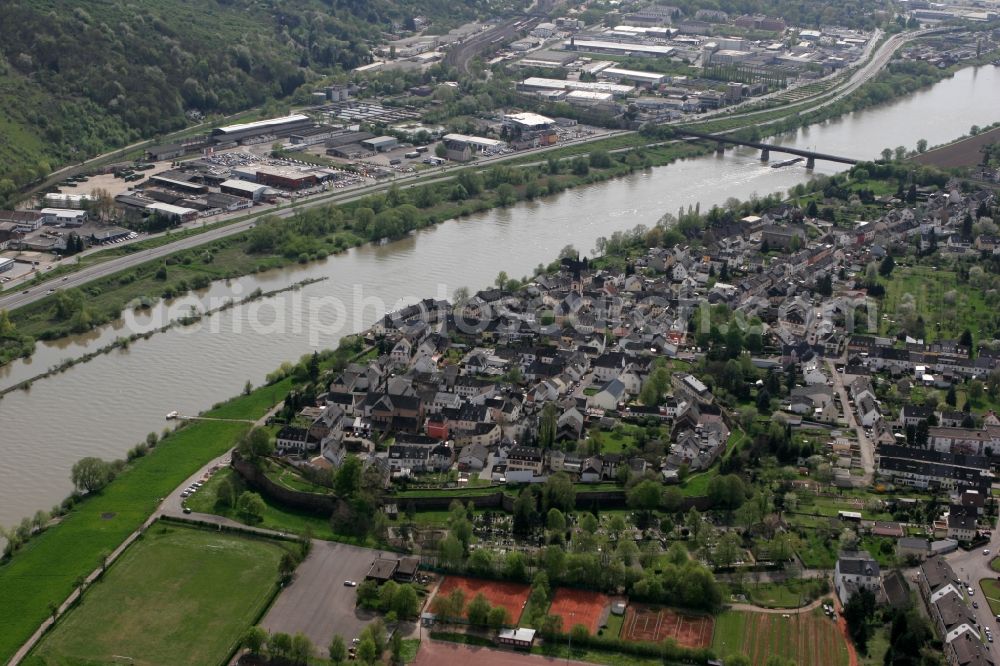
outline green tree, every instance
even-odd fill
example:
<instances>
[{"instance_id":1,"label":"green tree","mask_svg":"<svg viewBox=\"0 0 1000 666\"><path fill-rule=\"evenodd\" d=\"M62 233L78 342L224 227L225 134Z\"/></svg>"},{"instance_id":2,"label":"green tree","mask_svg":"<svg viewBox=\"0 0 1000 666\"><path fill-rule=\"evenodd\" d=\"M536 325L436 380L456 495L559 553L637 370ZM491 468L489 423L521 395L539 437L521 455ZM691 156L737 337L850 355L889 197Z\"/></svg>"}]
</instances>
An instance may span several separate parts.
<instances>
[{"instance_id":1,"label":"green tree","mask_svg":"<svg viewBox=\"0 0 1000 666\"><path fill-rule=\"evenodd\" d=\"M566 528L566 521L562 512L555 508L549 510L546 519L546 525L548 530L555 532L564 532Z\"/></svg>"},{"instance_id":2,"label":"green tree","mask_svg":"<svg viewBox=\"0 0 1000 666\"><path fill-rule=\"evenodd\" d=\"M289 661L298 666L306 666L314 653L314 648L309 638L300 632L292 636L289 654Z\"/></svg>"},{"instance_id":3,"label":"green tree","mask_svg":"<svg viewBox=\"0 0 1000 666\"><path fill-rule=\"evenodd\" d=\"M366 637L359 642L357 649L357 659L364 664L370 665L375 663L381 655L376 650L375 644L371 637Z\"/></svg>"},{"instance_id":4,"label":"green tree","mask_svg":"<svg viewBox=\"0 0 1000 666\"><path fill-rule=\"evenodd\" d=\"M71 480L75 487L82 492L95 493L103 489L114 477L114 469L111 464L96 457L85 457L76 462L71 469Z\"/></svg>"},{"instance_id":5,"label":"green tree","mask_svg":"<svg viewBox=\"0 0 1000 666\"><path fill-rule=\"evenodd\" d=\"M506 608L500 606L496 606L490 609L487 620L488 626L493 629L499 629L505 626L509 623L509 614Z\"/></svg>"},{"instance_id":6,"label":"green tree","mask_svg":"<svg viewBox=\"0 0 1000 666\"><path fill-rule=\"evenodd\" d=\"M267 641L268 636L266 630L259 626L254 626L247 629L242 640L242 644L251 654L258 655L262 654L263 649Z\"/></svg>"},{"instance_id":7,"label":"green tree","mask_svg":"<svg viewBox=\"0 0 1000 666\"><path fill-rule=\"evenodd\" d=\"M330 660L335 664L341 664L347 660L347 650L344 639L339 635L334 635L329 646L329 652Z\"/></svg>"},{"instance_id":8,"label":"green tree","mask_svg":"<svg viewBox=\"0 0 1000 666\"><path fill-rule=\"evenodd\" d=\"M419 600L416 592L412 585L401 585L392 599L390 610L396 613L397 617L401 619L408 619L415 618L419 610Z\"/></svg>"},{"instance_id":9,"label":"green tree","mask_svg":"<svg viewBox=\"0 0 1000 666\"><path fill-rule=\"evenodd\" d=\"M260 522L263 518L266 506L260 495L251 491L244 491L239 497L237 504L237 511L248 522Z\"/></svg>"},{"instance_id":10,"label":"green tree","mask_svg":"<svg viewBox=\"0 0 1000 666\"><path fill-rule=\"evenodd\" d=\"M244 459L251 462L256 462L274 453L274 445L266 429L260 428L253 428L241 437L237 445L237 450Z\"/></svg>"},{"instance_id":11,"label":"green tree","mask_svg":"<svg viewBox=\"0 0 1000 666\"><path fill-rule=\"evenodd\" d=\"M334 473L334 489L336 494L342 498L353 498L361 486L362 472L362 463L360 459L352 455L346 456L341 465Z\"/></svg>"},{"instance_id":12,"label":"green tree","mask_svg":"<svg viewBox=\"0 0 1000 666\"><path fill-rule=\"evenodd\" d=\"M477 626L482 626L487 624L489 612L492 608L483 593L478 593L469 604L466 613L470 624Z\"/></svg>"},{"instance_id":13,"label":"green tree","mask_svg":"<svg viewBox=\"0 0 1000 666\"><path fill-rule=\"evenodd\" d=\"M542 486L542 498L543 506L550 509L554 508L566 513L575 510L576 491L569 476L563 472L559 472L550 476Z\"/></svg>"},{"instance_id":14,"label":"green tree","mask_svg":"<svg viewBox=\"0 0 1000 666\"><path fill-rule=\"evenodd\" d=\"M288 658L290 656L292 647L292 636L283 632L277 632L270 635L267 641L267 649L270 659L278 661Z\"/></svg>"},{"instance_id":15,"label":"green tree","mask_svg":"<svg viewBox=\"0 0 1000 666\"><path fill-rule=\"evenodd\" d=\"M229 508L234 506L236 502L236 489L232 480L229 476L224 476L219 482L216 488L216 504L221 507Z\"/></svg>"},{"instance_id":16,"label":"green tree","mask_svg":"<svg viewBox=\"0 0 1000 666\"><path fill-rule=\"evenodd\" d=\"M879 274L883 277L889 277L891 274L895 266L894 260L892 256L887 254L880 264L879 269Z\"/></svg>"},{"instance_id":17,"label":"green tree","mask_svg":"<svg viewBox=\"0 0 1000 666\"><path fill-rule=\"evenodd\" d=\"M650 479L642 481L626 491L626 502L629 508L644 512L647 523L654 511L660 508L662 501L662 494L663 490L660 483Z\"/></svg>"}]
</instances>

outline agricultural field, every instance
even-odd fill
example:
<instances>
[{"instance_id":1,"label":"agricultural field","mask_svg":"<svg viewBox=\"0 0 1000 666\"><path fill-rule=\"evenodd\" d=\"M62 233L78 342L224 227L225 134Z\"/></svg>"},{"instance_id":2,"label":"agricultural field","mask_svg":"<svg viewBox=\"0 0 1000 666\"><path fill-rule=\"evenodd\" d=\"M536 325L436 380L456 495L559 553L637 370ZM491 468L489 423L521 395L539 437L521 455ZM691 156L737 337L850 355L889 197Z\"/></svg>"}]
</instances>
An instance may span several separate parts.
<instances>
[{"instance_id":1,"label":"agricultural field","mask_svg":"<svg viewBox=\"0 0 1000 666\"><path fill-rule=\"evenodd\" d=\"M715 621L711 616L687 615L665 608L631 603L627 609L621 639L629 641L660 642L669 638L674 639L680 646L690 648L705 648L711 646Z\"/></svg>"},{"instance_id":2,"label":"agricultural field","mask_svg":"<svg viewBox=\"0 0 1000 666\"><path fill-rule=\"evenodd\" d=\"M996 128L926 152L910 159L917 164L935 166L941 168L973 167L983 162L982 147L1000 140L1000 128Z\"/></svg>"},{"instance_id":3,"label":"agricultural field","mask_svg":"<svg viewBox=\"0 0 1000 666\"><path fill-rule=\"evenodd\" d=\"M808 613L786 615L778 613L751 613L739 611L728 611L718 616L711 647L719 655L745 654L755 666L763 666L769 656L775 655L783 657L803 666L850 666L850 657L846 640L836 623L823 614L822 610L818 609Z\"/></svg>"},{"instance_id":4,"label":"agricultural field","mask_svg":"<svg viewBox=\"0 0 1000 666\"><path fill-rule=\"evenodd\" d=\"M284 550L277 542L179 526L155 524L84 594L83 601L58 622L24 663L35 666L74 663L110 663L124 655L131 663L144 665L207 664L223 662L238 640L268 604L279 580L278 565Z\"/></svg>"},{"instance_id":5,"label":"agricultural field","mask_svg":"<svg viewBox=\"0 0 1000 666\"><path fill-rule=\"evenodd\" d=\"M455 589L460 589L465 593L466 604L482 592L492 607L500 606L507 610L511 622L515 622L521 615L525 604L529 596L530 588L527 584L508 582L493 581L459 576L447 576L442 582L437 592L437 596L445 596L449 594Z\"/></svg>"},{"instance_id":6,"label":"agricultural field","mask_svg":"<svg viewBox=\"0 0 1000 666\"><path fill-rule=\"evenodd\" d=\"M578 589L560 588L555 591L548 614L561 617L563 629L567 631L578 624L586 627L591 634L595 634L603 626L610 611L611 598L606 595Z\"/></svg>"}]
</instances>

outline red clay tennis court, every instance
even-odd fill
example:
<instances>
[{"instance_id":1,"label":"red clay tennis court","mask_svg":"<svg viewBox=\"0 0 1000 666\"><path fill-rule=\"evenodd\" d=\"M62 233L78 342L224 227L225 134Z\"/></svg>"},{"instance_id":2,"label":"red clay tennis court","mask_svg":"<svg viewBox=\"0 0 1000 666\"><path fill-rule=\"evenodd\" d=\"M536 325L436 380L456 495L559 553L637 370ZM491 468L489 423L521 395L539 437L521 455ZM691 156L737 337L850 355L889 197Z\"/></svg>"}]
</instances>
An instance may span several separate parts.
<instances>
[{"instance_id":1,"label":"red clay tennis court","mask_svg":"<svg viewBox=\"0 0 1000 666\"><path fill-rule=\"evenodd\" d=\"M510 623L516 623L519 619L530 592L530 587L526 584L478 579L459 576L446 576L442 582L437 592L437 596L446 596L456 589L460 589L464 592L467 604L481 592L489 602L491 606L502 606L508 611Z\"/></svg>"},{"instance_id":2,"label":"red clay tennis court","mask_svg":"<svg viewBox=\"0 0 1000 666\"><path fill-rule=\"evenodd\" d=\"M610 598L604 594L576 589L558 588L555 593L548 613L562 618L563 631L569 632L576 624L583 624L591 634L595 634L605 619L611 602Z\"/></svg>"},{"instance_id":3,"label":"red clay tennis court","mask_svg":"<svg viewBox=\"0 0 1000 666\"><path fill-rule=\"evenodd\" d=\"M623 639L634 641L660 642L667 638L673 638L681 646L691 648L705 648L711 645L714 626L714 619L708 616L696 616L679 614L673 610L640 604L630 604L626 611L626 616L622 634Z\"/></svg>"}]
</instances>

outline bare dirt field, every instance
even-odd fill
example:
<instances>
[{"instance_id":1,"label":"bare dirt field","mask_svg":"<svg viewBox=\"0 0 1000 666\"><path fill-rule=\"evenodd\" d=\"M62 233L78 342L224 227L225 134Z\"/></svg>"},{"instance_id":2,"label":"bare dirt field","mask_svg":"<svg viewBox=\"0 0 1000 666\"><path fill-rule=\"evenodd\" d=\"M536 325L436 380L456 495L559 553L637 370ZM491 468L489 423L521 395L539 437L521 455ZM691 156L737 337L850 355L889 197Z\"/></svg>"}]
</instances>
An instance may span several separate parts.
<instances>
[{"instance_id":1,"label":"bare dirt field","mask_svg":"<svg viewBox=\"0 0 1000 666\"><path fill-rule=\"evenodd\" d=\"M576 589L558 588L555 593L548 613L562 618L564 631L568 631L578 624L585 626L591 634L595 634L605 619L611 602L610 598L606 595L599 593Z\"/></svg>"},{"instance_id":2,"label":"bare dirt field","mask_svg":"<svg viewBox=\"0 0 1000 666\"><path fill-rule=\"evenodd\" d=\"M969 167L982 163L981 147L1000 140L1000 127L988 131L924 153L913 157L912 161L918 164L929 165L944 168Z\"/></svg>"},{"instance_id":3,"label":"bare dirt field","mask_svg":"<svg viewBox=\"0 0 1000 666\"><path fill-rule=\"evenodd\" d=\"M626 616L622 634L624 640L635 641L660 642L667 638L673 638L681 646L691 648L702 648L711 646L714 626L714 618L707 616L684 615L670 609L640 604L630 604L626 611Z\"/></svg>"}]
</instances>

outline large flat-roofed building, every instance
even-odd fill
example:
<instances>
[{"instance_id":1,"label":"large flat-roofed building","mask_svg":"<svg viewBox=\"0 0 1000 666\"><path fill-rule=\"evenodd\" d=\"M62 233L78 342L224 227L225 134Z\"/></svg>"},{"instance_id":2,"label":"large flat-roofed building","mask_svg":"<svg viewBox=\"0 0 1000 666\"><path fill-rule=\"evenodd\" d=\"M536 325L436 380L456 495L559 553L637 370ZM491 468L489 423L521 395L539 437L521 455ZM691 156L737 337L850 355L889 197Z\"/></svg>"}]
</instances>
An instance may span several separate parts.
<instances>
[{"instance_id":1,"label":"large flat-roofed building","mask_svg":"<svg viewBox=\"0 0 1000 666\"><path fill-rule=\"evenodd\" d=\"M512 113L503 115L503 124L524 130L539 130L550 129L555 126L555 120L542 115L528 112L522 112L520 113Z\"/></svg>"},{"instance_id":2,"label":"large flat-roofed building","mask_svg":"<svg viewBox=\"0 0 1000 666\"><path fill-rule=\"evenodd\" d=\"M597 53L624 54L630 54L640 56L649 56L668 57L676 54L676 49L670 46L662 45L618 42L599 40L572 40L564 43L564 49L571 50Z\"/></svg>"},{"instance_id":3,"label":"large flat-roofed building","mask_svg":"<svg viewBox=\"0 0 1000 666\"><path fill-rule=\"evenodd\" d=\"M162 186L189 194L202 194L207 193L208 187L202 183L195 182L193 175L182 171L168 170L150 177L150 181Z\"/></svg>"},{"instance_id":4,"label":"large flat-roofed building","mask_svg":"<svg viewBox=\"0 0 1000 666\"><path fill-rule=\"evenodd\" d=\"M45 222L45 216L41 213L37 211L0 211L0 223L7 223L11 224L10 230L16 233L27 233L38 230Z\"/></svg>"},{"instance_id":5,"label":"large flat-roofed building","mask_svg":"<svg viewBox=\"0 0 1000 666\"><path fill-rule=\"evenodd\" d=\"M389 136L380 136L366 139L360 141L360 144L364 147L376 152L385 152L393 149L398 146L398 141L395 137Z\"/></svg>"},{"instance_id":6,"label":"large flat-roofed building","mask_svg":"<svg viewBox=\"0 0 1000 666\"><path fill-rule=\"evenodd\" d=\"M312 125L312 120L304 114L294 114L287 116L246 123L234 124L213 129L211 133L212 138L217 144L232 141L238 142L245 139L264 135L287 136L294 132L306 129Z\"/></svg>"},{"instance_id":7,"label":"large flat-roofed building","mask_svg":"<svg viewBox=\"0 0 1000 666\"><path fill-rule=\"evenodd\" d=\"M44 195L44 204L49 207L71 209L81 209L92 202L96 201L97 197L86 194L76 194L57 192L51 192Z\"/></svg>"},{"instance_id":8,"label":"large flat-roofed building","mask_svg":"<svg viewBox=\"0 0 1000 666\"><path fill-rule=\"evenodd\" d=\"M580 106L596 106L601 105L610 107L614 105L614 97L611 93L577 90L569 92L564 99L568 103Z\"/></svg>"},{"instance_id":9,"label":"large flat-roofed building","mask_svg":"<svg viewBox=\"0 0 1000 666\"><path fill-rule=\"evenodd\" d=\"M229 179L220 184L220 192L224 194L242 197L256 201L261 200L268 186L242 180L234 179Z\"/></svg>"},{"instance_id":10,"label":"large flat-roofed building","mask_svg":"<svg viewBox=\"0 0 1000 666\"><path fill-rule=\"evenodd\" d=\"M261 165L256 168L256 180L258 184L294 190L315 186L318 182L315 174L291 166L273 166Z\"/></svg>"},{"instance_id":11,"label":"large flat-roofed building","mask_svg":"<svg viewBox=\"0 0 1000 666\"><path fill-rule=\"evenodd\" d=\"M0 273L2 273L11 270L14 266L15 262L13 259L0 257Z\"/></svg>"},{"instance_id":12,"label":"large flat-roofed building","mask_svg":"<svg viewBox=\"0 0 1000 666\"><path fill-rule=\"evenodd\" d=\"M40 212L45 218L45 224L52 224L61 225L69 227L74 226L82 226L87 220L89 216L86 211L73 209L43 208Z\"/></svg>"},{"instance_id":13,"label":"large flat-roofed building","mask_svg":"<svg viewBox=\"0 0 1000 666\"><path fill-rule=\"evenodd\" d=\"M605 93L620 97L624 97L634 91L633 86L604 82L585 82L535 77L530 77L519 83L518 88L525 91L550 90L584 91L594 93Z\"/></svg>"},{"instance_id":14,"label":"large flat-roofed building","mask_svg":"<svg viewBox=\"0 0 1000 666\"><path fill-rule=\"evenodd\" d=\"M654 72L647 72L617 68L613 67L608 67L600 71L599 76L613 80L625 80L634 81L636 84L654 86L663 83L666 79L668 75Z\"/></svg>"},{"instance_id":15,"label":"large flat-roofed building","mask_svg":"<svg viewBox=\"0 0 1000 666\"><path fill-rule=\"evenodd\" d=\"M198 215L198 211L193 209L160 202L155 202L148 205L146 209L149 213L158 215L183 222L187 222L196 219Z\"/></svg>"},{"instance_id":16,"label":"large flat-roofed building","mask_svg":"<svg viewBox=\"0 0 1000 666\"><path fill-rule=\"evenodd\" d=\"M483 152L500 149L504 144L502 141L488 138L452 133L450 133L441 138L445 141L467 143L473 152Z\"/></svg>"}]
</instances>

